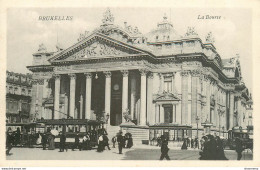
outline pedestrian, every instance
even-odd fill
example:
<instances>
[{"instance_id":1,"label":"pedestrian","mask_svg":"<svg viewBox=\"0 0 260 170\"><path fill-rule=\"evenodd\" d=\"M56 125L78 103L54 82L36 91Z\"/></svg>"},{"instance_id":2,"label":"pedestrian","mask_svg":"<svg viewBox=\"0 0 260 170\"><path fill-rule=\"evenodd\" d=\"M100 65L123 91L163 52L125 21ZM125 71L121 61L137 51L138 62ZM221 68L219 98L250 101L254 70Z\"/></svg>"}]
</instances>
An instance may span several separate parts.
<instances>
[{"instance_id":1,"label":"pedestrian","mask_svg":"<svg viewBox=\"0 0 260 170\"><path fill-rule=\"evenodd\" d=\"M124 142L123 140L122 131L119 131L119 132L117 136L117 140L118 144L119 154L122 154L122 150Z\"/></svg>"},{"instance_id":2,"label":"pedestrian","mask_svg":"<svg viewBox=\"0 0 260 170\"><path fill-rule=\"evenodd\" d=\"M167 160L171 160L170 159L168 155L169 148L168 147L168 142L167 138L163 135L161 137L162 144L161 145L161 153L160 160L163 160L165 157Z\"/></svg>"},{"instance_id":3,"label":"pedestrian","mask_svg":"<svg viewBox=\"0 0 260 170\"><path fill-rule=\"evenodd\" d=\"M15 144L16 146L21 144L21 132L19 127L18 126L15 134Z\"/></svg>"},{"instance_id":4,"label":"pedestrian","mask_svg":"<svg viewBox=\"0 0 260 170\"><path fill-rule=\"evenodd\" d=\"M103 135L100 134L98 138L98 145L97 152L103 152L104 148L103 141Z\"/></svg>"},{"instance_id":5,"label":"pedestrian","mask_svg":"<svg viewBox=\"0 0 260 170\"><path fill-rule=\"evenodd\" d=\"M43 148L43 150L46 150L47 138L46 133L43 133L42 136L42 141L41 141Z\"/></svg>"},{"instance_id":6,"label":"pedestrian","mask_svg":"<svg viewBox=\"0 0 260 170\"><path fill-rule=\"evenodd\" d=\"M132 134L129 133L128 141L127 144L127 148L131 148L133 145L133 141Z\"/></svg>"},{"instance_id":7,"label":"pedestrian","mask_svg":"<svg viewBox=\"0 0 260 170\"><path fill-rule=\"evenodd\" d=\"M244 149L243 148L243 144L241 140L242 139L236 138L235 140L236 148L235 149L237 153L237 160L241 160L242 156L242 153Z\"/></svg>"},{"instance_id":8,"label":"pedestrian","mask_svg":"<svg viewBox=\"0 0 260 170\"><path fill-rule=\"evenodd\" d=\"M216 150L216 160L228 160L225 155L223 146L223 142L221 140L219 136L217 136L215 137L217 149Z\"/></svg>"},{"instance_id":9,"label":"pedestrian","mask_svg":"<svg viewBox=\"0 0 260 170\"><path fill-rule=\"evenodd\" d=\"M65 147L66 143L66 137L64 133L65 132L60 132L60 152L64 152Z\"/></svg>"},{"instance_id":10,"label":"pedestrian","mask_svg":"<svg viewBox=\"0 0 260 170\"><path fill-rule=\"evenodd\" d=\"M182 148L181 146L181 150L187 150L187 138L184 138Z\"/></svg>"},{"instance_id":11,"label":"pedestrian","mask_svg":"<svg viewBox=\"0 0 260 170\"><path fill-rule=\"evenodd\" d=\"M55 136L50 133L48 136L48 142L49 144L48 149L50 150L54 150L55 148L55 141L54 143Z\"/></svg>"},{"instance_id":12,"label":"pedestrian","mask_svg":"<svg viewBox=\"0 0 260 170\"><path fill-rule=\"evenodd\" d=\"M191 139L191 148L194 148L194 139Z\"/></svg>"},{"instance_id":13,"label":"pedestrian","mask_svg":"<svg viewBox=\"0 0 260 170\"><path fill-rule=\"evenodd\" d=\"M112 138L113 148L115 148L116 140L117 142L116 136L115 136Z\"/></svg>"},{"instance_id":14,"label":"pedestrian","mask_svg":"<svg viewBox=\"0 0 260 170\"><path fill-rule=\"evenodd\" d=\"M201 140L202 142L203 140L203 147L200 148L203 148L201 152L199 152L199 153L201 157L198 159L203 160L208 160L209 150L208 143L209 145L208 140L209 139L205 136L203 136Z\"/></svg>"},{"instance_id":15,"label":"pedestrian","mask_svg":"<svg viewBox=\"0 0 260 170\"><path fill-rule=\"evenodd\" d=\"M106 134L104 132L103 139L104 150L106 146L107 147L109 151L110 150L111 150L109 146L109 140Z\"/></svg>"},{"instance_id":16,"label":"pedestrian","mask_svg":"<svg viewBox=\"0 0 260 170\"><path fill-rule=\"evenodd\" d=\"M13 142L14 142L13 139L11 128L10 130L9 128L6 134L6 155L9 156L10 154L11 148L12 150Z\"/></svg>"},{"instance_id":17,"label":"pedestrian","mask_svg":"<svg viewBox=\"0 0 260 170\"><path fill-rule=\"evenodd\" d=\"M74 143L72 147L72 151L73 151L78 148L81 152L80 142L79 138L79 134L77 133L75 137L75 139Z\"/></svg>"}]
</instances>

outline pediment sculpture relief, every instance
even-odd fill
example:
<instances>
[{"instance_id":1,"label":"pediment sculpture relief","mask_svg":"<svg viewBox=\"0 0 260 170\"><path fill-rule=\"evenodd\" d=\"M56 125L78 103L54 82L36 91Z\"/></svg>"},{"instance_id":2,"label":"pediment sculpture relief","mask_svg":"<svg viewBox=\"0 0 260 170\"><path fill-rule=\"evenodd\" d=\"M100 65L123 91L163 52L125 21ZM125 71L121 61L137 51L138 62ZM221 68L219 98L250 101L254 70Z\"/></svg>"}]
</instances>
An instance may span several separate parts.
<instances>
[{"instance_id":1,"label":"pediment sculpture relief","mask_svg":"<svg viewBox=\"0 0 260 170\"><path fill-rule=\"evenodd\" d=\"M88 58L92 57L107 56L114 56L112 55L119 56L124 55L128 54L128 53L121 51L114 47L99 42L95 42L89 46L77 52L67 59L69 60L73 59Z\"/></svg>"}]
</instances>

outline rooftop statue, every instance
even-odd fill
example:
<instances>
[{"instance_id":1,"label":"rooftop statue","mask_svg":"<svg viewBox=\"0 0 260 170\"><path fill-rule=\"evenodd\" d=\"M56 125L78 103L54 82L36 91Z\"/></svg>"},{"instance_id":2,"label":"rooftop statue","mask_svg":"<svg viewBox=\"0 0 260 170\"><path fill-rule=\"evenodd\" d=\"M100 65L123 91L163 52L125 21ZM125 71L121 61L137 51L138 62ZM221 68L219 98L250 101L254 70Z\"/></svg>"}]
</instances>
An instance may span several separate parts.
<instances>
[{"instance_id":1,"label":"rooftop statue","mask_svg":"<svg viewBox=\"0 0 260 170\"><path fill-rule=\"evenodd\" d=\"M103 15L103 20L102 18L103 25L113 25L114 21L114 17L109 8L108 8Z\"/></svg>"},{"instance_id":2,"label":"rooftop statue","mask_svg":"<svg viewBox=\"0 0 260 170\"><path fill-rule=\"evenodd\" d=\"M213 38L212 32L209 32L205 38L207 43L214 43L215 41L214 36Z\"/></svg>"},{"instance_id":3,"label":"rooftop statue","mask_svg":"<svg viewBox=\"0 0 260 170\"><path fill-rule=\"evenodd\" d=\"M188 27L187 31L185 35L186 37L193 36L198 36L197 32L196 32L194 27Z\"/></svg>"},{"instance_id":4,"label":"rooftop statue","mask_svg":"<svg viewBox=\"0 0 260 170\"><path fill-rule=\"evenodd\" d=\"M42 43L39 45L39 47L38 51L41 52L46 52L47 50L46 46Z\"/></svg>"}]
</instances>

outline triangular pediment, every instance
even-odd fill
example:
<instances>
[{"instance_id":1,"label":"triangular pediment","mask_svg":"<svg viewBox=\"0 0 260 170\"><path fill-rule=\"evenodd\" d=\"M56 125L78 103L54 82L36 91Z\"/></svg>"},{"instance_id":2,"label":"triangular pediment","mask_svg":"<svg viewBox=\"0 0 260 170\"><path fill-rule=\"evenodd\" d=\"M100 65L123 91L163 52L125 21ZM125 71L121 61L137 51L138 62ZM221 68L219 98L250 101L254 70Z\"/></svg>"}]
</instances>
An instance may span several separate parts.
<instances>
[{"instance_id":1,"label":"triangular pediment","mask_svg":"<svg viewBox=\"0 0 260 170\"><path fill-rule=\"evenodd\" d=\"M71 61L97 58L116 57L130 56L142 54L147 54L146 51L142 50L123 42L113 39L112 38L99 33L95 33L95 34L89 36L78 43L59 53L52 57L49 61L52 62L67 61Z\"/></svg>"}]
</instances>

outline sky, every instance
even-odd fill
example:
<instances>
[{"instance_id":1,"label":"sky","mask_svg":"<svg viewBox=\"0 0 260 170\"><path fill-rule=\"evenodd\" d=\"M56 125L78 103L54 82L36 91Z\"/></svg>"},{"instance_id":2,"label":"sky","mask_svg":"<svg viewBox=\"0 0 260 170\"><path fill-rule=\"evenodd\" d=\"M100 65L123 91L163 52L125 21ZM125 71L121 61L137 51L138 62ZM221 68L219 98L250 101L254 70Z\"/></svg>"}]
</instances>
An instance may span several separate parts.
<instances>
[{"instance_id":1,"label":"sky","mask_svg":"<svg viewBox=\"0 0 260 170\"><path fill-rule=\"evenodd\" d=\"M212 9L200 8L110 8L115 20L115 24L123 27L124 21L133 26L137 26L140 32L144 34L156 28L158 22L162 21L165 14L172 23L174 28L180 35L184 35L187 31L187 27L194 27L204 43L205 37L211 31L215 39L214 45L221 58L229 58L239 54L240 58L242 74L245 84L252 91L252 15L250 9L246 9L216 8ZM80 33L87 31L91 31L101 25L103 16L106 8L9 8L7 14L7 70L22 73L26 73L30 72L25 66L32 65L33 53L37 52L40 44L44 43L48 51L55 51L55 45L59 42L65 49L76 43ZM70 21L43 21L39 20L39 16L71 16L74 18ZM214 16L221 16L221 19L198 19L198 15L203 16L207 15Z\"/></svg>"}]
</instances>

